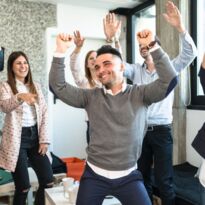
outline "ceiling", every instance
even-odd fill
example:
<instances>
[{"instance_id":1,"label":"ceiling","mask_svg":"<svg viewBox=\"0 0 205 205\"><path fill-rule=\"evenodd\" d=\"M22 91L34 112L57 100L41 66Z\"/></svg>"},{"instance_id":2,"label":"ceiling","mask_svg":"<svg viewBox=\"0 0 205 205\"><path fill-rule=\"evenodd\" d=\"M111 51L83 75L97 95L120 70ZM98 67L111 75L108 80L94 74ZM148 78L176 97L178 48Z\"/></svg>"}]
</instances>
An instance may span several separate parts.
<instances>
[{"instance_id":1,"label":"ceiling","mask_svg":"<svg viewBox=\"0 0 205 205\"><path fill-rule=\"evenodd\" d=\"M136 6L146 1L147 0L18 0L21 1L40 2L43 2L55 4L61 3L64 4L69 4L74 6L78 6L96 8L101 8L111 10L121 7L127 8L131 8Z\"/></svg>"}]
</instances>

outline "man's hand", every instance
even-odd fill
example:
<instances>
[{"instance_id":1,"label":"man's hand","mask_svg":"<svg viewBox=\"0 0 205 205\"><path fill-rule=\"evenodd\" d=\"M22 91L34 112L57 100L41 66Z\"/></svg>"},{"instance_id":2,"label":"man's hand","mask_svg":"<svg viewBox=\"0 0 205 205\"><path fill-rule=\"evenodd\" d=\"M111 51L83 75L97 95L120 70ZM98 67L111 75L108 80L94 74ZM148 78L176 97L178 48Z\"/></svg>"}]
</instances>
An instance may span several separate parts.
<instances>
[{"instance_id":1,"label":"man's hand","mask_svg":"<svg viewBox=\"0 0 205 205\"><path fill-rule=\"evenodd\" d=\"M59 53L65 53L70 46L71 48L71 46L73 42L73 36L69 35L71 34L66 34L60 33L62 34L58 34L56 38L56 52Z\"/></svg>"},{"instance_id":2,"label":"man's hand","mask_svg":"<svg viewBox=\"0 0 205 205\"><path fill-rule=\"evenodd\" d=\"M115 37L115 39L119 39L121 31L121 21L117 20L115 15L114 13L111 13L107 14L105 18L103 20L104 31L106 38L108 41L112 41Z\"/></svg>"},{"instance_id":3,"label":"man's hand","mask_svg":"<svg viewBox=\"0 0 205 205\"><path fill-rule=\"evenodd\" d=\"M76 47L81 48L83 46L84 42L85 39L81 36L80 31L76 30L75 32L74 30L74 42L76 46Z\"/></svg>"},{"instance_id":4,"label":"man's hand","mask_svg":"<svg viewBox=\"0 0 205 205\"><path fill-rule=\"evenodd\" d=\"M152 32L150 30L146 29L144 30L143 30L137 33L137 39L140 46L141 47L147 47L153 40L154 42L154 37Z\"/></svg>"},{"instance_id":5,"label":"man's hand","mask_svg":"<svg viewBox=\"0 0 205 205\"><path fill-rule=\"evenodd\" d=\"M205 54L204 52L203 60L201 65L204 70L205 68Z\"/></svg>"},{"instance_id":6,"label":"man's hand","mask_svg":"<svg viewBox=\"0 0 205 205\"><path fill-rule=\"evenodd\" d=\"M182 22L182 19L181 14L177 7L175 6L173 2L169 1L166 4L166 13L163 13L163 15L165 19L167 22L178 30L178 32L183 33L185 30L185 28Z\"/></svg>"},{"instance_id":7,"label":"man's hand","mask_svg":"<svg viewBox=\"0 0 205 205\"><path fill-rule=\"evenodd\" d=\"M36 94L28 93L20 93L18 94L17 95L17 99L20 101L25 102L29 105L34 105L34 103L35 103L37 99L37 95Z\"/></svg>"},{"instance_id":8,"label":"man's hand","mask_svg":"<svg viewBox=\"0 0 205 205\"><path fill-rule=\"evenodd\" d=\"M39 154L44 156L46 153L48 149L48 144L46 143L41 143L39 146L38 152Z\"/></svg>"}]
</instances>

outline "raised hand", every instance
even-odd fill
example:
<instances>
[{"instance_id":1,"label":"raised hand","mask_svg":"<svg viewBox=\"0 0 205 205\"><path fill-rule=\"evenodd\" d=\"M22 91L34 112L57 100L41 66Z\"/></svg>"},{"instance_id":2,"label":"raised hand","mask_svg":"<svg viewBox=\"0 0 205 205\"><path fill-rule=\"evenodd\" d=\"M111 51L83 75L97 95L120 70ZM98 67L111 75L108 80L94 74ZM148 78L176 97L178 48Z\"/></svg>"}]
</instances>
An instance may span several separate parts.
<instances>
[{"instance_id":1,"label":"raised hand","mask_svg":"<svg viewBox=\"0 0 205 205\"><path fill-rule=\"evenodd\" d=\"M17 95L17 99L20 101L25 102L30 105L34 105L34 104L37 100L37 94L27 93L20 93Z\"/></svg>"},{"instance_id":2,"label":"raised hand","mask_svg":"<svg viewBox=\"0 0 205 205\"><path fill-rule=\"evenodd\" d=\"M71 46L73 42L73 36L69 34L60 33L62 34L58 34L56 38L56 52L61 53L65 53L70 46L71 48Z\"/></svg>"},{"instance_id":3,"label":"raised hand","mask_svg":"<svg viewBox=\"0 0 205 205\"><path fill-rule=\"evenodd\" d=\"M107 39L107 40L111 40L115 38L115 39L119 39L121 31L121 21L117 19L114 13L109 13L109 15L108 13L104 19L103 18L104 33Z\"/></svg>"},{"instance_id":4,"label":"raised hand","mask_svg":"<svg viewBox=\"0 0 205 205\"><path fill-rule=\"evenodd\" d=\"M84 41L85 39L81 36L80 31L76 30L75 32L74 30L74 42L77 48L78 47L82 47L84 43Z\"/></svg>"},{"instance_id":5,"label":"raised hand","mask_svg":"<svg viewBox=\"0 0 205 205\"><path fill-rule=\"evenodd\" d=\"M137 33L137 39L140 46L141 47L147 47L153 40L154 42L154 36L152 32L153 31L151 31L147 29L143 30Z\"/></svg>"},{"instance_id":6,"label":"raised hand","mask_svg":"<svg viewBox=\"0 0 205 205\"><path fill-rule=\"evenodd\" d=\"M163 15L165 19L167 22L178 30L178 32L184 32L185 30L185 28L182 22L182 19L181 14L179 10L174 4L173 2L169 1L166 4L166 13L163 13Z\"/></svg>"}]
</instances>

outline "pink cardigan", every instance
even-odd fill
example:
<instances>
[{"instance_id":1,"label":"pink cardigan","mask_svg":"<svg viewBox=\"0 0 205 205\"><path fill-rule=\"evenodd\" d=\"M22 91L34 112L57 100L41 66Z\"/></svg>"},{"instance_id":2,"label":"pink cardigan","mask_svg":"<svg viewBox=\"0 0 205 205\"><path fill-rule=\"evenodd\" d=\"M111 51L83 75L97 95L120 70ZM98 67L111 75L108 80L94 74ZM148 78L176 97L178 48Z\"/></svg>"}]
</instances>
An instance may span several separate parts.
<instances>
[{"instance_id":1,"label":"pink cardigan","mask_svg":"<svg viewBox=\"0 0 205 205\"><path fill-rule=\"evenodd\" d=\"M0 111L6 113L4 124L2 131L2 138L0 146L0 167L13 172L15 171L15 169L19 153L20 145L21 141L22 123L22 118L23 110L22 105L16 100L16 96L12 92L11 88L7 82L0 83ZM35 83L36 88L38 96L38 101L35 105L35 109L37 114L37 120L39 139L39 143L50 143L48 136L48 116L46 103L39 84Z\"/></svg>"}]
</instances>

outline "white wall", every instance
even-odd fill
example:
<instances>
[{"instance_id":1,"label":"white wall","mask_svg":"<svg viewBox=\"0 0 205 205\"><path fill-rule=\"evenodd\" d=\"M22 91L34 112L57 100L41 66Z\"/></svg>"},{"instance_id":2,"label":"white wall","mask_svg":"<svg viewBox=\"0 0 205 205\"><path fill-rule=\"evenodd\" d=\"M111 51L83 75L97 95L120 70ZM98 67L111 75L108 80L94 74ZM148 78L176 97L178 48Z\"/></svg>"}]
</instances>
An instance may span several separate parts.
<instances>
[{"instance_id":1,"label":"white wall","mask_svg":"<svg viewBox=\"0 0 205 205\"><path fill-rule=\"evenodd\" d=\"M201 161L201 158L199 154L192 148L191 144L198 131L201 127L205 121L205 111L197 110L187 110L186 115L186 151L187 161L191 163L192 165L199 166Z\"/></svg>"},{"instance_id":2,"label":"white wall","mask_svg":"<svg viewBox=\"0 0 205 205\"><path fill-rule=\"evenodd\" d=\"M58 28L63 31L72 32L75 30L80 30L84 36L90 37L103 38L104 38L103 25L103 19L106 14L107 14L108 10L84 7L79 7L61 4L57 4L57 20Z\"/></svg>"},{"instance_id":3,"label":"white wall","mask_svg":"<svg viewBox=\"0 0 205 205\"><path fill-rule=\"evenodd\" d=\"M48 98L49 116L49 128L50 134L53 140L52 144L51 149L55 154L61 157L70 157L74 156L82 158L86 157L85 147L86 149L86 130L85 115L84 110L71 107L71 106L66 105L59 100L58 99L56 104L53 103L53 95L49 92ZM50 65L52 58L53 52L55 49L55 38L58 32L62 32L73 33L74 30L80 30L83 36L87 38L85 42L85 46L84 53L91 49L96 49L100 47L100 45L104 44L103 26L102 23L103 18L108 11L103 9L98 9L82 7L78 7L60 4L57 7L57 28L51 28L47 30L47 67L48 73L50 69ZM67 54L68 58L66 61L66 80L71 84L75 85L74 80L70 71L69 66L69 53ZM82 66L84 62L84 58L82 58Z\"/></svg>"}]
</instances>

